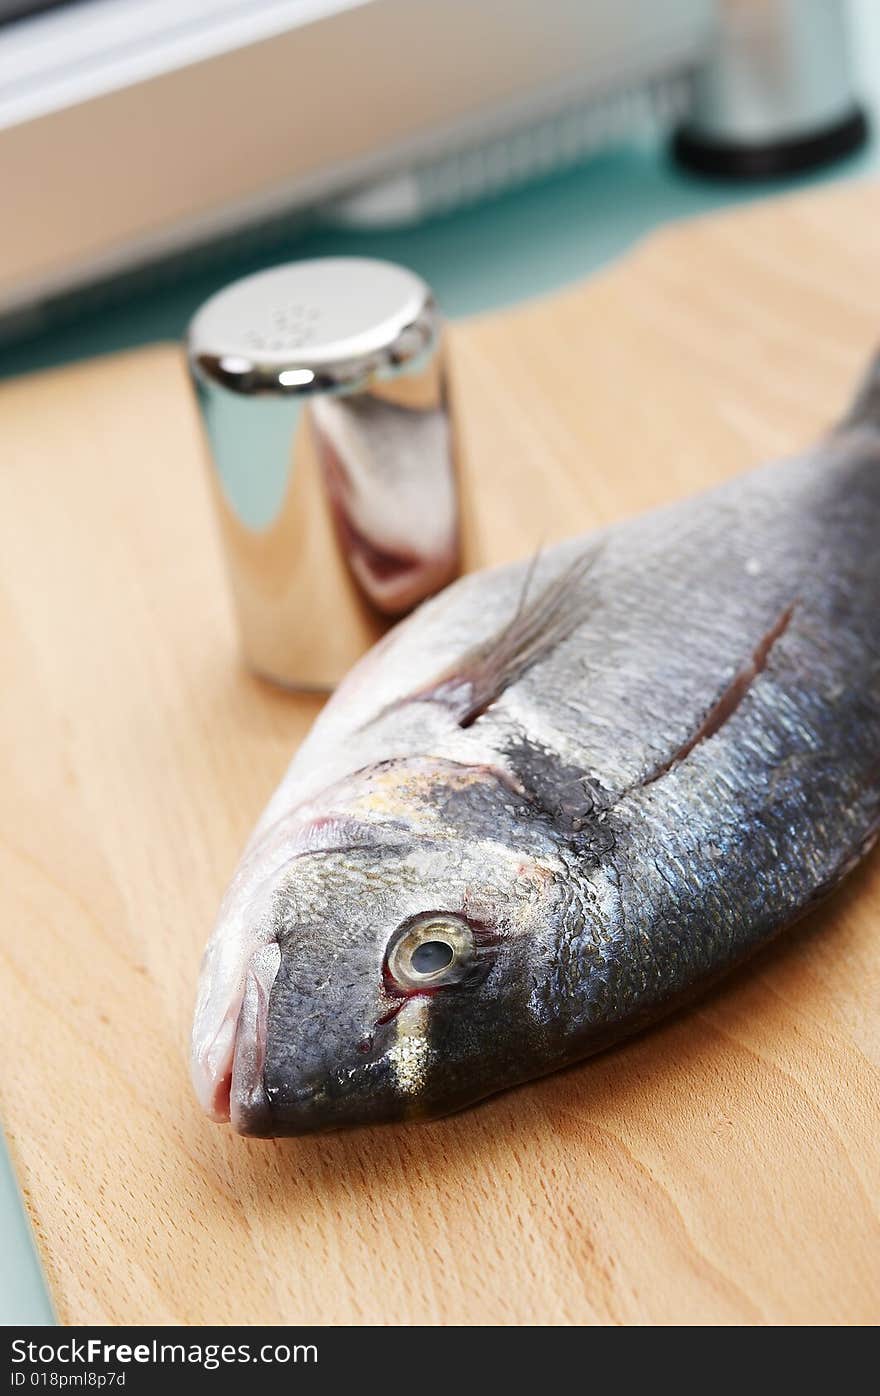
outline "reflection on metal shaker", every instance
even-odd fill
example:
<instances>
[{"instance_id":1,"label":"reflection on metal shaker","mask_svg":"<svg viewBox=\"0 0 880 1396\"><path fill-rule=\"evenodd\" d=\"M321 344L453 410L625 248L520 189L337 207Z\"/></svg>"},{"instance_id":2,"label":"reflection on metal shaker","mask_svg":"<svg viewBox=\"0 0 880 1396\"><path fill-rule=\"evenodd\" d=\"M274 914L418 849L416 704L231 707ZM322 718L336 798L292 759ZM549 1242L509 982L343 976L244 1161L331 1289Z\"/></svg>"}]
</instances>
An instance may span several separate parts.
<instances>
[{"instance_id":1,"label":"reflection on metal shaker","mask_svg":"<svg viewBox=\"0 0 880 1396\"><path fill-rule=\"evenodd\" d=\"M452 424L445 374L442 321L429 288L415 273L385 262L356 258L327 258L288 264L237 281L208 300L194 316L188 335L189 364L210 448L211 476L246 661L255 672L291 688L321 688L333 686L390 621L448 583L458 571L458 511Z\"/></svg>"}]
</instances>

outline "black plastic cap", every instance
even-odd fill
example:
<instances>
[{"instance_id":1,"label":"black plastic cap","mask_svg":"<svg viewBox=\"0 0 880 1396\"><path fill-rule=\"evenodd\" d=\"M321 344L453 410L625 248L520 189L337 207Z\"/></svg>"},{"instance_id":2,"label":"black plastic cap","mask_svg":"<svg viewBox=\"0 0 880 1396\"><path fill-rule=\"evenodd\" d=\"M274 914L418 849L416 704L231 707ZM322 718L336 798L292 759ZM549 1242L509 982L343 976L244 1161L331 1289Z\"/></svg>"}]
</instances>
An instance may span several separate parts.
<instances>
[{"instance_id":1,"label":"black plastic cap","mask_svg":"<svg viewBox=\"0 0 880 1396\"><path fill-rule=\"evenodd\" d=\"M867 118L861 109L856 108L841 121L821 131L773 143L757 144L723 143L705 139L684 127L673 138L672 149L675 160L685 168L714 178L735 181L752 181L769 180L819 169L858 150L867 140L869 129Z\"/></svg>"}]
</instances>

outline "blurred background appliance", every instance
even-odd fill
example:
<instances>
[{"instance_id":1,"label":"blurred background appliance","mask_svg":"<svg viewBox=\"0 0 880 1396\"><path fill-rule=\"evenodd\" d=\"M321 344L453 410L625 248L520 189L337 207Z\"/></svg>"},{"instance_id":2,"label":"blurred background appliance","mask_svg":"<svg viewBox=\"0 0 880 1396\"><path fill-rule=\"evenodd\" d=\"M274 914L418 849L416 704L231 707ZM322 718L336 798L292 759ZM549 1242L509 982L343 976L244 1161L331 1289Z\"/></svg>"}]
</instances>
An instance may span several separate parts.
<instances>
[{"instance_id":1,"label":"blurred background appliance","mask_svg":"<svg viewBox=\"0 0 880 1396\"><path fill-rule=\"evenodd\" d=\"M578 162L650 123L681 128L677 147L683 161L727 175L765 174L820 162L852 148L865 134L850 82L844 7L836 0L591 0L250 0L0 0L0 161L5 199L0 264L0 336L35 333L91 288L186 257L223 259L232 246L276 243L280 233L318 220L372 227L414 222Z\"/></svg>"}]
</instances>

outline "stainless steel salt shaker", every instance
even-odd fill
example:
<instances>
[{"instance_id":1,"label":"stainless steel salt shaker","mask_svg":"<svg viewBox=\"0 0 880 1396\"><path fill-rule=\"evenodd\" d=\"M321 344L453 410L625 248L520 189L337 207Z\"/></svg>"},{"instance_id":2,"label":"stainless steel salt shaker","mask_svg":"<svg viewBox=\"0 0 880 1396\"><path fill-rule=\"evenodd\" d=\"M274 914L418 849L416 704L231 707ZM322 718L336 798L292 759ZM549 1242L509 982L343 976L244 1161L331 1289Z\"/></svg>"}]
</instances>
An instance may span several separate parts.
<instances>
[{"instance_id":1,"label":"stainless steel salt shaker","mask_svg":"<svg viewBox=\"0 0 880 1396\"><path fill-rule=\"evenodd\" d=\"M394 264L363 258L326 258L289 263L236 281L209 299L194 316L188 334L189 363L210 449L211 478L247 665L259 674L291 688L332 687L390 621L450 581L458 569L458 513L453 436L445 376L442 321L429 286L413 272Z\"/></svg>"}]
</instances>

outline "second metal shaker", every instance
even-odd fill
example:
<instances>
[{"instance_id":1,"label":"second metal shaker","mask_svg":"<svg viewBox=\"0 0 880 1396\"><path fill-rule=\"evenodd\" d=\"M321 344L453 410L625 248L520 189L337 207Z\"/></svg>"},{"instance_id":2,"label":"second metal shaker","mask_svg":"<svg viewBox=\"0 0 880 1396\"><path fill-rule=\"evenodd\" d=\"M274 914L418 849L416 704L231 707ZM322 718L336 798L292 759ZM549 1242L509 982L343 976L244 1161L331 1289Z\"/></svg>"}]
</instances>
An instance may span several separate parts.
<instances>
[{"instance_id":1,"label":"second metal shaker","mask_svg":"<svg viewBox=\"0 0 880 1396\"><path fill-rule=\"evenodd\" d=\"M428 285L411 271L389 263L359 258L328 258L287 264L237 281L208 300L193 318L188 337L189 362L211 452L213 485L247 665L260 674L294 689L333 686L389 622L453 579L458 567L458 524L452 429L445 382L442 322Z\"/></svg>"}]
</instances>

